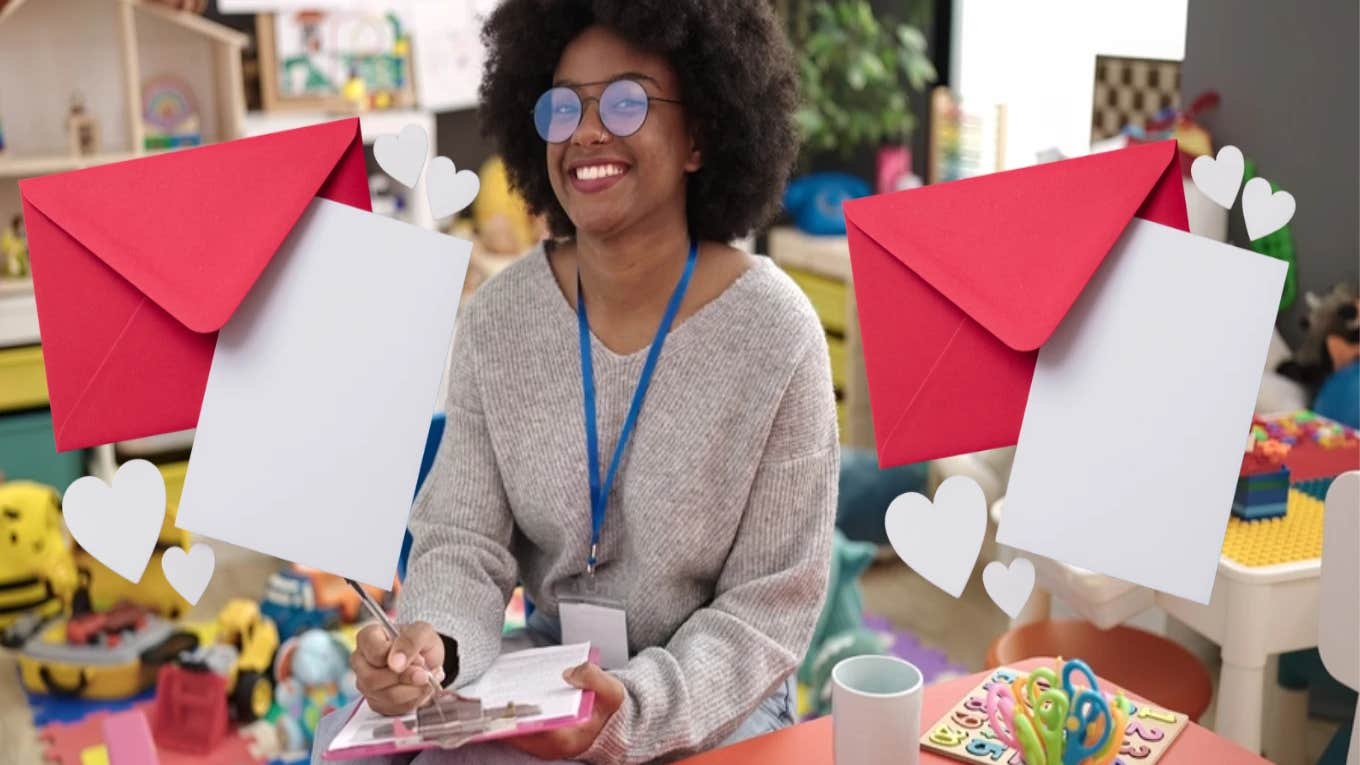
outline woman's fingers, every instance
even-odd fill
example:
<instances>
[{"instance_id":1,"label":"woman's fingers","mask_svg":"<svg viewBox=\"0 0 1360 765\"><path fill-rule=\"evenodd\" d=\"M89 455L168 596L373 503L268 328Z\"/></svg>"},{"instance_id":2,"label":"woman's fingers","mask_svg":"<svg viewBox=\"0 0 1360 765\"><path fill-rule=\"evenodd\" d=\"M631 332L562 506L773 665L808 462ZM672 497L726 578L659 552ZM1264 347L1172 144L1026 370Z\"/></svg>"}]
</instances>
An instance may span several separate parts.
<instances>
[{"instance_id":1,"label":"woman's fingers","mask_svg":"<svg viewBox=\"0 0 1360 765\"><path fill-rule=\"evenodd\" d=\"M594 691L596 695L595 701L597 706L609 715L621 706L626 696L626 687L619 680L597 665L588 662L571 668L564 673L563 677L566 682L576 688Z\"/></svg>"},{"instance_id":2,"label":"woman's fingers","mask_svg":"<svg viewBox=\"0 0 1360 765\"><path fill-rule=\"evenodd\" d=\"M374 667L386 667L388 663L388 656L391 645L391 640L382 626L376 623L370 623L358 632L356 636L356 646L355 653L361 656L370 665Z\"/></svg>"},{"instance_id":3,"label":"woman's fingers","mask_svg":"<svg viewBox=\"0 0 1360 765\"><path fill-rule=\"evenodd\" d=\"M430 688L414 688L410 686L397 685L372 695L365 695L371 708L380 714L391 716L406 714L420 706L433 693Z\"/></svg>"},{"instance_id":4,"label":"woman's fingers","mask_svg":"<svg viewBox=\"0 0 1360 765\"><path fill-rule=\"evenodd\" d=\"M355 674L355 684L360 693L366 696L400 684L401 680L399 675L383 667L373 667L356 651L350 656L350 665Z\"/></svg>"}]
</instances>

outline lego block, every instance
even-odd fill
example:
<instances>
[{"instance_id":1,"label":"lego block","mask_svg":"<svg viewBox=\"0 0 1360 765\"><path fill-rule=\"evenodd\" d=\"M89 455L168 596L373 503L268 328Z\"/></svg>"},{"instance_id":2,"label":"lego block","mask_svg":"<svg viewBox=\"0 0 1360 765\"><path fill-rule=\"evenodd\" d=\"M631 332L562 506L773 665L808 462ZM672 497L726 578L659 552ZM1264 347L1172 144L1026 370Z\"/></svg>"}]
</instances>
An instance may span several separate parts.
<instances>
[{"instance_id":1,"label":"lego block","mask_svg":"<svg viewBox=\"0 0 1360 765\"><path fill-rule=\"evenodd\" d=\"M1284 516L1287 511L1287 502L1282 502L1265 504L1243 505L1234 502L1232 509L1232 515L1248 520L1257 520Z\"/></svg>"}]
</instances>

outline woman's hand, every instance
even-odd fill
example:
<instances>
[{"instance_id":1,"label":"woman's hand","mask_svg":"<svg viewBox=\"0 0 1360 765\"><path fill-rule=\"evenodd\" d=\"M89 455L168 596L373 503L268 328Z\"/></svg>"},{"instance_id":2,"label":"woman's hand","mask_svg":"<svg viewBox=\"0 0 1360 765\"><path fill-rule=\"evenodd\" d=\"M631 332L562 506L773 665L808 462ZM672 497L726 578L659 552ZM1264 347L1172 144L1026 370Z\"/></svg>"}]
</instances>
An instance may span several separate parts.
<instances>
[{"instance_id":1,"label":"woman's hand","mask_svg":"<svg viewBox=\"0 0 1360 765\"><path fill-rule=\"evenodd\" d=\"M356 647L350 658L350 666L355 671L356 688L366 699L373 710L384 715L400 715L408 713L425 703L435 693L428 680L431 674L442 684L443 679L444 643L432 626L423 621L398 627L398 638L394 642L380 624L372 623L362 629L356 637Z\"/></svg>"},{"instance_id":2,"label":"woman's hand","mask_svg":"<svg viewBox=\"0 0 1360 765\"><path fill-rule=\"evenodd\" d=\"M575 758L589 749L605 725L626 698L626 688L620 681L596 665L587 663L572 668L564 674L564 680L574 687L595 692L594 702L589 720L578 725L507 739L506 744L542 760L558 760Z\"/></svg>"}]
</instances>

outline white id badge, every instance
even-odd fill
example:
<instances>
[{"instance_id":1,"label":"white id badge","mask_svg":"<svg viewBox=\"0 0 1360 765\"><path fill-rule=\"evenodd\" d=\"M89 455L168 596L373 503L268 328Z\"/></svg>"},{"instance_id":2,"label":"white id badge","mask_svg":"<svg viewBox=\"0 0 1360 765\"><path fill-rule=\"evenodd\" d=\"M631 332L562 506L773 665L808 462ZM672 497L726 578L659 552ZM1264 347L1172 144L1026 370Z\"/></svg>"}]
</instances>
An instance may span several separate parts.
<instances>
[{"instance_id":1,"label":"white id badge","mask_svg":"<svg viewBox=\"0 0 1360 765\"><path fill-rule=\"evenodd\" d=\"M558 604L563 644L589 643L599 651L599 665L606 670L621 668L628 662L629 654L625 611L621 600L610 596L606 588L602 587L593 575L585 574L558 587Z\"/></svg>"}]
</instances>

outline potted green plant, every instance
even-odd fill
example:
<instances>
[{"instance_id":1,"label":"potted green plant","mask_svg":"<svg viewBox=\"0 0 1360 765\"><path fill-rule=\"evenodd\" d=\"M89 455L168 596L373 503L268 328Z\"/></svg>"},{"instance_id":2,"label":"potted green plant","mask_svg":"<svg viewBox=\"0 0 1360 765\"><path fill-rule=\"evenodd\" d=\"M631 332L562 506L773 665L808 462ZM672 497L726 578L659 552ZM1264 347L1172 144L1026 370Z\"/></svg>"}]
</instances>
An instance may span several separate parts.
<instances>
[{"instance_id":1,"label":"potted green plant","mask_svg":"<svg viewBox=\"0 0 1360 765\"><path fill-rule=\"evenodd\" d=\"M876 16L868 0L834 0L830 2L794 2L786 11L800 71L803 103L797 115L804 141L802 165L806 171L810 154L831 154L847 161L857 152L866 149L878 151L882 162L885 154L901 155L918 121L911 110L910 93L923 91L937 76L928 54L925 36L915 26Z\"/></svg>"}]
</instances>

